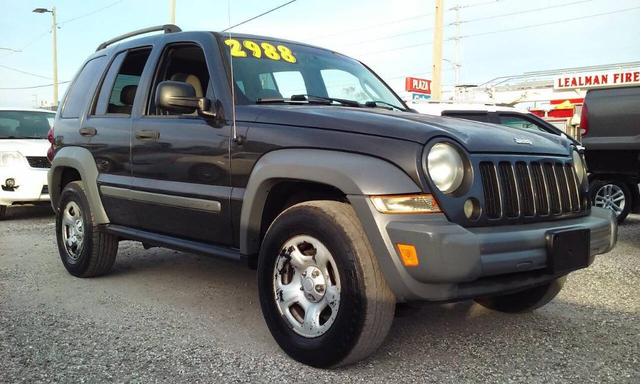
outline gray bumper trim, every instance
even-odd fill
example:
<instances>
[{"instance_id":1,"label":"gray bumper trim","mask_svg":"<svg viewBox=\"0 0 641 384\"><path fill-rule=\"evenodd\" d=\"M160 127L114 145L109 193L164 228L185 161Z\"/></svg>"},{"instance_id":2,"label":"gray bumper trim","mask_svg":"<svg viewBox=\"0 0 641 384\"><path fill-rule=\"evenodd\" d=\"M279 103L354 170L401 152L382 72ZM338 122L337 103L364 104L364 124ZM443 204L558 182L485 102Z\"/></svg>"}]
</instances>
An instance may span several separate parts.
<instances>
[{"instance_id":1,"label":"gray bumper trim","mask_svg":"<svg viewBox=\"0 0 641 384\"><path fill-rule=\"evenodd\" d=\"M519 289L519 275L524 286L551 280L556 276L545 275L547 256L545 233L554 229L588 228L591 232L591 242L590 247L592 256L610 251L616 242L617 226L611 212L594 207L590 215L584 217L537 223L508 226L465 228L450 222L442 214L430 215L384 215L377 212L365 196L349 196L350 200L362 223L389 284L399 300L428 300L441 301L473 296L475 287L479 289L478 293L488 294L488 287L495 292L501 292L505 289ZM407 268L401 264L395 248L395 243L408 243L416 245L420 261L419 267ZM506 280L506 276L517 276L504 285L498 282Z\"/></svg>"}]
</instances>

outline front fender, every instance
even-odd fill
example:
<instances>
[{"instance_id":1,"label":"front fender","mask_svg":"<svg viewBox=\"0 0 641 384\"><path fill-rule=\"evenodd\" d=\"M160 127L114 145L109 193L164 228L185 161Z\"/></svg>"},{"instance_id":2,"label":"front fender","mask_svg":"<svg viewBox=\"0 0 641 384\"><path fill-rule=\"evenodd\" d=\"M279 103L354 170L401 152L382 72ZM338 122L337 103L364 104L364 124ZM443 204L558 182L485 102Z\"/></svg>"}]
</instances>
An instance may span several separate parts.
<instances>
[{"instance_id":1,"label":"front fender","mask_svg":"<svg viewBox=\"0 0 641 384\"><path fill-rule=\"evenodd\" d=\"M399 168L391 163L375 157L359 154L329 150L309 149L284 149L271 152L260 158L252 170L244 195L240 221L240 250L243 255L252 255L258 253L260 246L260 227L264 206L271 187L281 180L297 180L321 183L337 188L347 196L354 195L402 194L411 193L420 193L420 189L410 177Z\"/></svg>"}]
</instances>

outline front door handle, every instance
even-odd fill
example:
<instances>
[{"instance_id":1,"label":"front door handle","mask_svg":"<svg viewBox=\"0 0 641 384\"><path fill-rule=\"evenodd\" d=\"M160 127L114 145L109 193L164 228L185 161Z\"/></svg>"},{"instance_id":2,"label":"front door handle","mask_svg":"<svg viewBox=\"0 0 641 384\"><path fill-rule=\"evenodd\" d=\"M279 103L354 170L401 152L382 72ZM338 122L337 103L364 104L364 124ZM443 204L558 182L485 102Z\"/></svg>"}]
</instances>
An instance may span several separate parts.
<instances>
[{"instance_id":1,"label":"front door handle","mask_svg":"<svg viewBox=\"0 0 641 384\"><path fill-rule=\"evenodd\" d=\"M140 140L158 140L160 137L160 132L151 130L140 130L135 132L135 137Z\"/></svg>"},{"instance_id":2,"label":"front door handle","mask_svg":"<svg viewBox=\"0 0 641 384\"><path fill-rule=\"evenodd\" d=\"M96 135L97 134L97 130L95 128L91 127L84 127L79 129L79 134L84 137L91 137Z\"/></svg>"}]
</instances>

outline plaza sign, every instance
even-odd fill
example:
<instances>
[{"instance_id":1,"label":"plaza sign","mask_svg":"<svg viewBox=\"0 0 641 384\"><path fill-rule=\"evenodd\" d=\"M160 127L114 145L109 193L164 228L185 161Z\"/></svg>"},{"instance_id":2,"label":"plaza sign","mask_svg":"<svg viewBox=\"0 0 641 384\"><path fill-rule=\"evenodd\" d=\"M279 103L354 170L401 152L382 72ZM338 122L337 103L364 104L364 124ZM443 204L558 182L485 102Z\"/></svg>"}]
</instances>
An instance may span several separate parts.
<instances>
[{"instance_id":1,"label":"plaza sign","mask_svg":"<svg viewBox=\"0 0 641 384\"><path fill-rule=\"evenodd\" d=\"M405 77L405 90L409 92L416 93L431 95L431 80L411 77Z\"/></svg>"},{"instance_id":2,"label":"plaza sign","mask_svg":"<svg viewBox=\"0 0 641 384\"><path fill-rule=\"evenodd\" d=\"M554 79L554 89L567 89L609 87L613 86L632 85L639 85L640 73L638 69L635 70L610 71L604 72L581 73L556 76Z\"/></svg>"}]
</instances>

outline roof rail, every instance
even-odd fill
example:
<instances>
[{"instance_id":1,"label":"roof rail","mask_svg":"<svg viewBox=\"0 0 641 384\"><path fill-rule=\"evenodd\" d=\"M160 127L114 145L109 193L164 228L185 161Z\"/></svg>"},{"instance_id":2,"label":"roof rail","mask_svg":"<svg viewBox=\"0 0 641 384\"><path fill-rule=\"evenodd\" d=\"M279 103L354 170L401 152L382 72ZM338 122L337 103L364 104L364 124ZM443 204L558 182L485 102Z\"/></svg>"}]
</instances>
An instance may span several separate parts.
<instances>
[{"instance_id":1,"label":"roof rail","mask_svg":"<svg viewBox=\"0 0 641 384\"><path fill-rule=\"evenodd\" d=\"M164 31L164 33L174 33L183 31L179 27L173 24L167 24L163 25L145 28L130 32L119 36L104 42L100 44L96 50L97 51L101 50L112 44L125 39L131 37L152 32L160 31Z\"/></svg>"}]
</instances>

